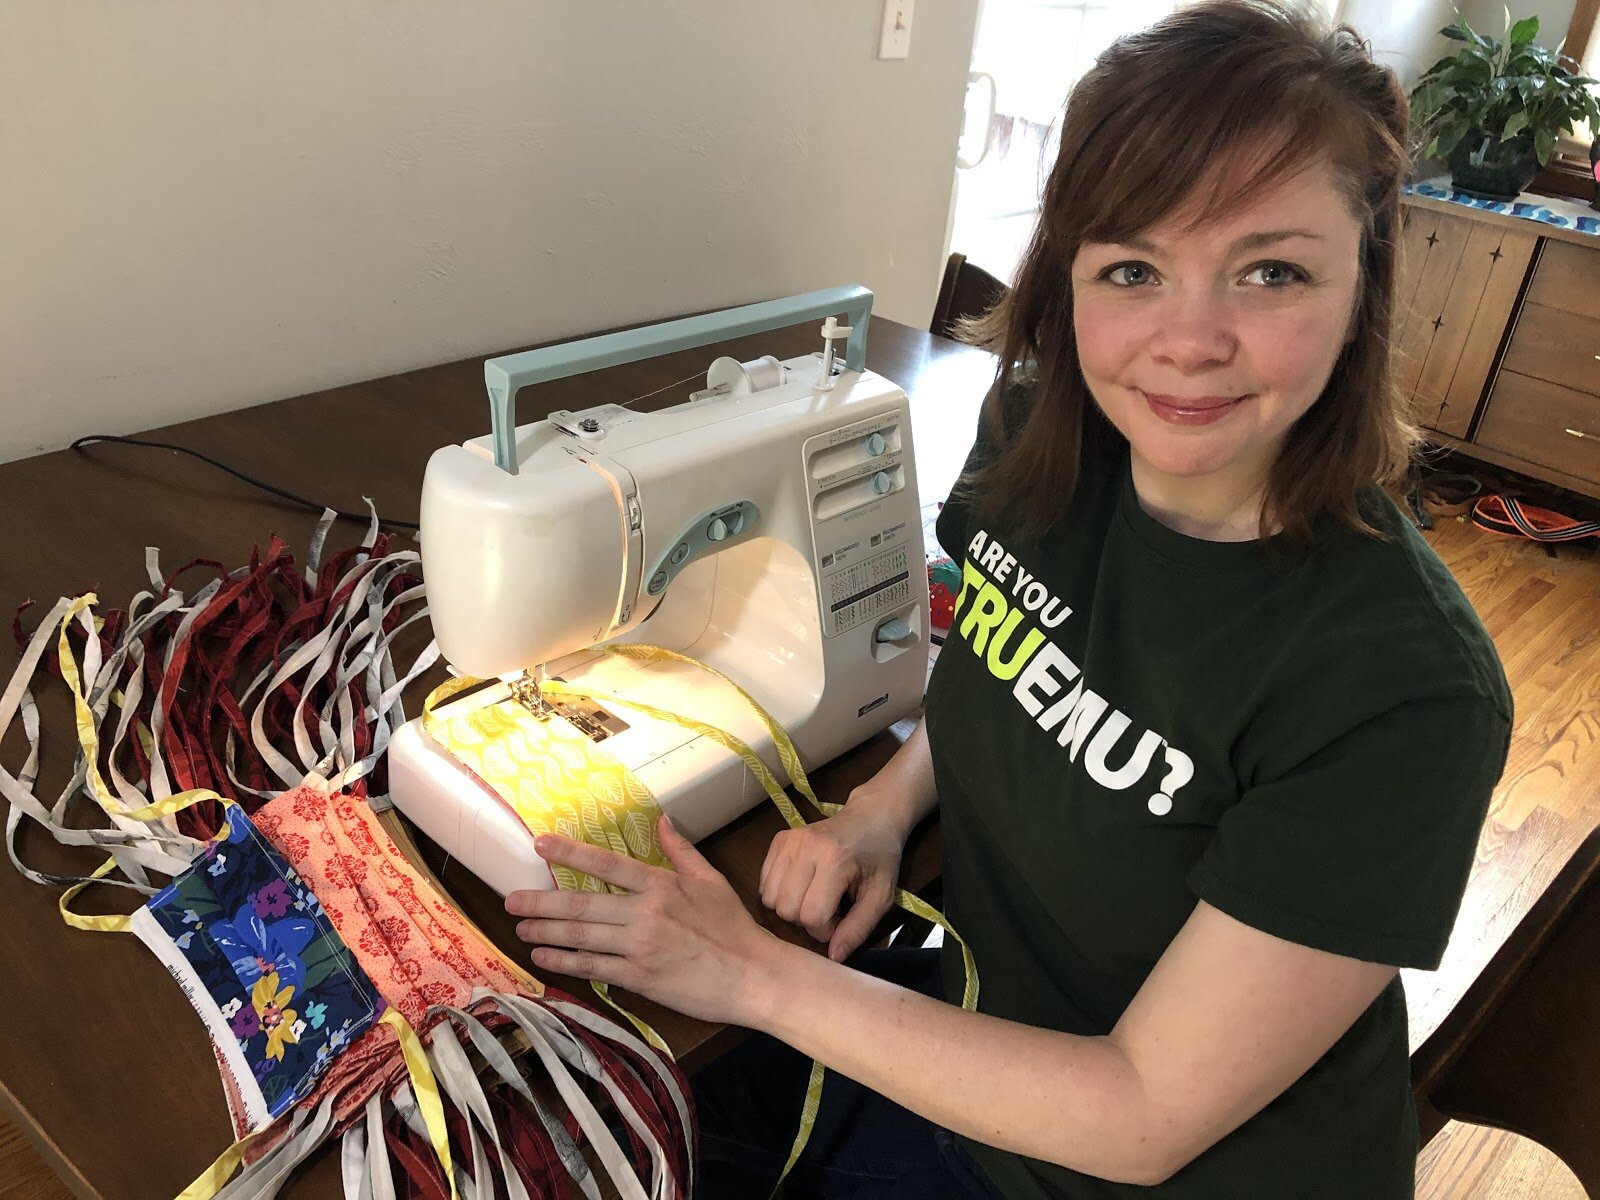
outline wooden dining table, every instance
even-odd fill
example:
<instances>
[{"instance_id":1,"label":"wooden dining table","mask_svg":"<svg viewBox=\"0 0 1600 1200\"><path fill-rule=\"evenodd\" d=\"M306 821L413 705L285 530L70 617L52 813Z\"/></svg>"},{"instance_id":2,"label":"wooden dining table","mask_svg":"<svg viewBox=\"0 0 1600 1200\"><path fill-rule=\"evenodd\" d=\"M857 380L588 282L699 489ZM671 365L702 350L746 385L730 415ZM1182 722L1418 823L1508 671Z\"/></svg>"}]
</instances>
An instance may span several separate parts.
<instances>
[{"instance_id":1,"label":"wooden dining table","mask_svg":"<svg viewBox=\"0 0 1600 1200\"><path fill-rule=\"evenodd\" d=\"M31 883L8 865L0 868L0 906L8 926L0 944L0 1104L75 1193L98 1200L141 1200L176 1195L232 1140L216 1068L203 1027L166 971L135 938L71 930L60 920L55 890ZM106 607L119 606L146 585L145 547L157 547L166 570L200 558L240 566L255 547L280 534L302 560L318 517L176 451L104 442L0 464L0 608L9 613L31 598L35 621L57 597L95 590ZM481 364L491 353L135 434L197 451L248 476L336 509L362 513L368 497L382 518L416 522L424 467L434 449L486 434L490 422ZM923 497L944 496L969 447L993 361L982 352L879 318L870 327L868 368L907 388ZM518 400L518 421L534 421L554 410L633 401L640 412L684 401L714 358L797 357L820 347L815 322L524 389ZM765 805L736 820L700 845L767 927L807 945L806 935L760 907L756 884L767 845L784 823L774 807ZM469 918L508 952L524 953L497 895L417 833L421 855ZM37 795L56 797L70 774L75 743L66 689L42 676L36 686L45 741ZM698 1022L625 994L622 999L657 1029L690 1071L735 1042L744 1031ZM913 725L906 720L814 772L811 778L822 800L841 802L884 763ZM41 870L84 875L97 864L93 853L61 847L26 819L16 845L24 862ZM903 881L916 890L938 878L938 827L929 821L909 845ZM323 1153L300 1172L283 1194L290 1197L339 1196L337 1154ZM85 911L132 907L131 892L101 888L82 898ZM27 750L18 727L0 748L14 775ZM329 544L353 544L366 533L361 523L340 521ZM404 698L411 715L442 670L422 677ZM19 653L8 637L0 669L9 678ZM583 995L581 983L552 978L557 985ZM396 649L407 662L417 646Z\"/></svg>"},{"instance_id":2,"label":"wooden dining table","mask_svg":"<svg viewBox=\"0 0 1600 1200\"><path fill-rule=\"evenodd\" d=\"M57 893L0 866L0 1105L77 1195L98 1200L142 1200L177 1195L232 1139L216 1068L202 1024L168 974L136 939L69 929L57 913ZM95 590L105 605L120 605L146 585L145 547L157 547L168 569L199 558L235 567L277 533L302 556L318 517L172 449L97 443L0 464L0 604L7 612L32 599L34 620L59 596ZM486 357L527 347L509 347L465 359L177 424L138 435L198 451L247 475L331 507L360 512L369 497L382 517L416 522L425 463L434 449L486 434L490 423L481 367ZM866 365L904 388L909 399L922 501L947 495L970 445L994 360L981 351L879 317L870 326ZM796 356L819 347L813 323L525 389L517 419L529 422L558 409L628 402L643 411L684 401L714 357ZM796 943L813 943L760 905L756 884L767 847L784 822L764 804L705 840L701 847L763 924ZM418 835L420 852L465 914L508 952L523 951L497 895ZM665 1037L690 1072L734 1044L744 1031L699 1022L624 994L622 998ZM38 795L54 798L69 777L75 747L71 710L60 682L41 679L37 688L45 739ZM914 715L813 772L821 799L841 802L884 763L913 727ZM1415 1048L1437 1025L1472 979L1447 970L1433 976L1407 973ZM99 863L88 852L63 848L26 820L16 844L24 861L41 870L83 875ZM903 884L915 891L929 887L940 874L937 821L918 829L905 855ZM338 1155L325 1149L289 1183L288 1197L339 1197ZM84 899L88 911L132 907L131 893L100 888ZM13 774L27 751L15 728L0 749ZM422 677L405 697L409 714L442 673ZM366 531L358 522L339 522L333 542L352 544ZM8 678L19 656L8 638L0 668ZM115 409L114 384L107 384L99 408Z\"/></svg>"}]
</instances>

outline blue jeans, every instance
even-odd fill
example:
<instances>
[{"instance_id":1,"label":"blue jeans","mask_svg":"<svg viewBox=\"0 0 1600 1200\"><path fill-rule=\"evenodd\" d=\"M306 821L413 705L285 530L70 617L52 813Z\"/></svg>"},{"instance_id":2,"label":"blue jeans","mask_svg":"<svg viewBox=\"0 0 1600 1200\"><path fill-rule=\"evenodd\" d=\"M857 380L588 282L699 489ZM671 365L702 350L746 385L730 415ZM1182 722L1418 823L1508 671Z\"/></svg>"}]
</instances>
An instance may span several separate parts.
<instances>
[{"instance_id":1,"label":"blue jeans","mask_svg":"<svg viewBox=\"0 0 1600 1200\"><path fill-rule=\"evenodd\" d=\"M785 1200L1004 1200L949 1132L840 1074L829 1071L825 1078L819 1114L808 1144L786 1183ZM700 1120L700 1155L695 1200L766 1200L792 1147L811 1064L802 1054L766 1035L756 1035L702 1069L691 1080ZM934 997L941 996L938 949L893 948L863 951L850 964L857 969Z\"/></svg>"}]
</instances>

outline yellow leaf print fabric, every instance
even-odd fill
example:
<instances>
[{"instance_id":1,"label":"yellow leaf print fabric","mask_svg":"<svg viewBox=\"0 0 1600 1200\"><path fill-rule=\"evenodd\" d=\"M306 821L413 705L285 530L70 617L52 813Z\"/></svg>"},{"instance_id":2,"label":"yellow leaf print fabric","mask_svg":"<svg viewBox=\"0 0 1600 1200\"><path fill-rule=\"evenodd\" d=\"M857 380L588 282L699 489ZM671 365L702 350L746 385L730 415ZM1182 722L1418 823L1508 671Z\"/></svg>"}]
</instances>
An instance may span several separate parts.
<instances>
[{"instance_id":1,"label":"yellow leaf print fabric","mask_svg":"<svg viewBox=\"0 0 1600 1200\"><path fill-rule=\"evenodd\" d=\"M510 698L462 714L432 719L429 734L505 799L532 833L553 832L616 851L652 865L671 867L660 848L656 832L661 810L657 799L631 770L559 715L542 720ZM562 891L610 891L604 882L560 864L549 864Z\"/></svg>"}]
</instances>

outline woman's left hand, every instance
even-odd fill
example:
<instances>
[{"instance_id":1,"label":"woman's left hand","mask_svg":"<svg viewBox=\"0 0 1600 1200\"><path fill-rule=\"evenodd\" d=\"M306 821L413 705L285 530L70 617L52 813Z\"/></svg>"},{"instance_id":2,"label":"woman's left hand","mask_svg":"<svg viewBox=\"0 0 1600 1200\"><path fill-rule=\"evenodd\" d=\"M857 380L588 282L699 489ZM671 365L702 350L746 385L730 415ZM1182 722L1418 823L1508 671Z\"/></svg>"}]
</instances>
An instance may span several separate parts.
<instances>
[{"instance_id":1,"label":"woman's left hand","mask_svg":"<svg viewBox=\"0 0 1600 1200\"><path fill-rule=\"evenodd\" d=\"M774 973L772 963L785 944L755 922L729 883L663 815L658 826L660 845L676 871L651 866L618 853L557 835L539 835L535 849L548 862L559 863L626 890L628 894L526 890L511 893L505 900L506 911L523 918L517 928L519 938L536 946L530 957L537 967L622 987L683 1013L707 1021L754 1025L762 1008L762 991Z\"/></svg>"}]
</instances>

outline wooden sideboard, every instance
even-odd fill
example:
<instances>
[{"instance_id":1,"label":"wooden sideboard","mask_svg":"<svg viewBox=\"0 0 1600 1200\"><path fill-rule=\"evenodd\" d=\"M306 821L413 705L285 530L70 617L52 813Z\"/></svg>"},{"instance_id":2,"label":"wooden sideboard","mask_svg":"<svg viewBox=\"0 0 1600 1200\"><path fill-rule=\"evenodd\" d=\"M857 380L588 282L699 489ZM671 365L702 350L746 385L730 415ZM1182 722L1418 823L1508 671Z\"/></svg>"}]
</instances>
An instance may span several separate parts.
<instances>
[{"instance_id":1,"label":"wooden sideboard","mask_svg":"<svg viewBox=\"0 0 1600 1200\"><path fill-rule=\"evenodd\" d=\"M1600 500L1600 237L1418 196L1408 196L1395 326L1397 385L1410 397L1431 441L1487 462Z\"/></svg>"}]
</instances>

